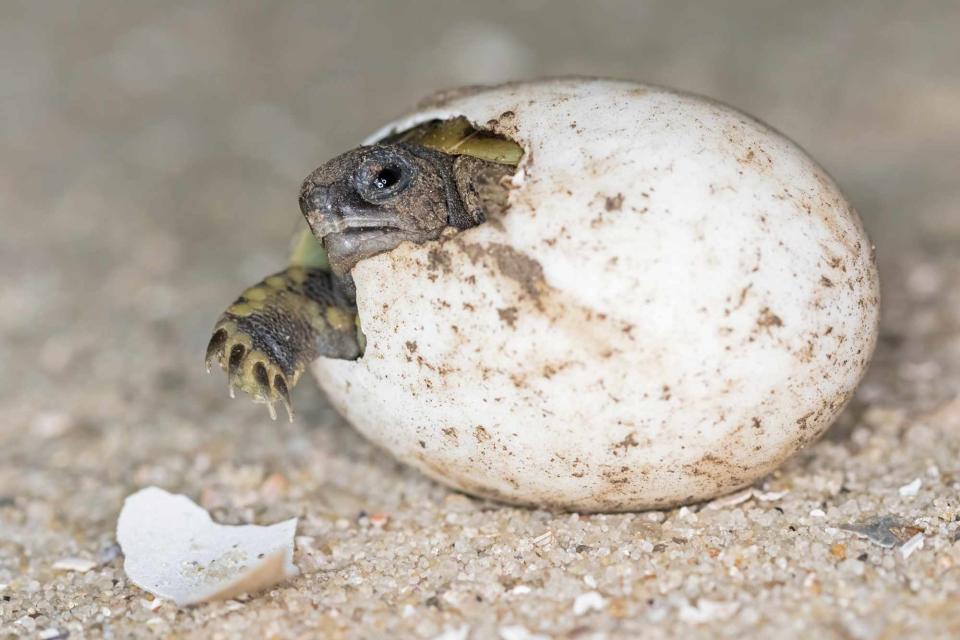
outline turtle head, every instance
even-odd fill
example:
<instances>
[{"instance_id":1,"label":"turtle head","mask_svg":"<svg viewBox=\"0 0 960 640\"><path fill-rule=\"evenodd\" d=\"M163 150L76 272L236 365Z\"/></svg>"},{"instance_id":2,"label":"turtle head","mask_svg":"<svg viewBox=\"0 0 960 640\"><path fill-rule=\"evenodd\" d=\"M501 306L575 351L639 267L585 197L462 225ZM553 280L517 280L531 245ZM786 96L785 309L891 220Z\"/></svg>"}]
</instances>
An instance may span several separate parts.
<instances>
[{"instance_id":1,"label":"turtle head","mask_svg":"<svg viewBox=\"0 0 960 640\"><path fill-rule=\"evenodd\" d=\"M313 233L322 243L327 251L332 270L343 277L362 259L390 250L406 240L421 242L437 238L447 225L462 226L456 222L463 217L463 210L451 172L452 157L425 147L400 143L375 145L360 147L334 158L311 173L303 183L300 193L300 207Z\"/></svg>"}]
</instances>

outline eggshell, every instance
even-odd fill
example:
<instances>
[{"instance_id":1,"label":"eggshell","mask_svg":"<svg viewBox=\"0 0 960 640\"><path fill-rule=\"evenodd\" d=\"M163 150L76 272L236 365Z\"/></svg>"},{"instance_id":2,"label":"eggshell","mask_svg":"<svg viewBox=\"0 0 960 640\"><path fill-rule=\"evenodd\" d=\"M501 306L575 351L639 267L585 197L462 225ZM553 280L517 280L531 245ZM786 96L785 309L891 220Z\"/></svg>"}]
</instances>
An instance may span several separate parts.
<instances>
[{"instance_id":1,"label":"eggshell","mask_svg":"<svg viewBox=\"0 0 960 640\"><path fill-rule=\"evenodd\" d=\"M319 360L313 370L335 407L368 438L433 478L468 493L517 504L585 511L640 510L705 500L750 485L825 432L852 395L867 366L877 337L879 294L873 250L858 217L829 176L794 143L748 115L701 97L634 83L582 78L548 80L448 91L373 135L368 142L427 120L459 116L512 138L525 149L505 216L425 245L408 244L359 264L353 271L367 349L361 361Z\"/></svg>"}]
</instances>

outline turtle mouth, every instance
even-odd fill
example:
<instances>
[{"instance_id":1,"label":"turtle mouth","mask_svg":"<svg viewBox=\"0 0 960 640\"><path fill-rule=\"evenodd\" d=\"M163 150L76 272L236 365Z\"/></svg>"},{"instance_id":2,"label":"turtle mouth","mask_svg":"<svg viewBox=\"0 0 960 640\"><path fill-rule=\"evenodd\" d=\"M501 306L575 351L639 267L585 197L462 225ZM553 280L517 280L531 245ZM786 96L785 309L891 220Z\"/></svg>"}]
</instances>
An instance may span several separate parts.
<instances>
[{"instance_id":1,"label":"turtle mouth","mask_svg":"<svg viewBox=\"0 0 960 640\"><path fill-rule=\"evenodd\" d=\"M404 233L404 231L398 227L392 226L350 226L340 231L328 234L326 235L333 235L336 233L340 233L351 236L377 235L383 233L397 232Z\"/></svg>"},{"instance_id":2,"label":"turtle mouth","mask_svg":"<svg viewBox=\"0 0 960 640\"><path fill-rule=\"evenodd\" d=\"M404 229L398 216L380 212L373 212L365 210L341 209L340 211L326 210L311 210L305 213L308 222L315 236L322 239L329 235L341 233L360 233L379 230L414 231L410 229Z\"/></svg>"},{"instance_id":3,"label":"turtle mouth","mask_svg":"<svg viewBox=\"0 0 960 640\"><path fill-rule=\"evenodd\" d=\"M321 240L330 234L351 233L376 229L414 232L418 231L413 220L406 220L395 212L380 207L368 206L359 202L352 202L347 198L337 196L337 189L325 186L313 186L300 200L301 211L315 236Z\"/></svg>"},{"instance_id":4,"label":"turtle mouth","mask_svg":"<svg viewBox=\"0 0 960 640\"><path fill-rule=\"evenodd\" d=\"M421 242L426 239L423 234L388 226L365 227L350 227L344 230L324 235L321 239L322 245L326 249L331 266L334 272L344 277L359 261L392 250L405 241Z\"/></svg>"},{"instance_id":5,"label":"turtle mouth","mask_svg":"<svg viewBox=\"0 0 960 640\"><path fill-rule=\"evenodd\" d=\"M346 212L345 216L337 213L327 213L307 219L313 232L324 245L340 243L343 239L350 238L350 245L357 246L358 241L375 240L382 238L394 238L397 244L403 240L421 241L431 235L422 229L404 227L396 217L389 215Z\"/></svg>"},{"instance_id":6,"label":"turtle mouth","mask_svg":"<svg viewBox=\"0 0 960 640\"><path fill-rule=\"evenodd\" d=\"M317 188L301 201L302 211L315 237L319 239L326 250L333 270L340 275L346 275L360 260L392 250L404 241L422 242L437 235L416 227L415 220L407 220L392 211L351 202L344 203L340 199L331 198L330 189ZM336 205L333 200L340 200Z\"/></svg>"}]
</instances>

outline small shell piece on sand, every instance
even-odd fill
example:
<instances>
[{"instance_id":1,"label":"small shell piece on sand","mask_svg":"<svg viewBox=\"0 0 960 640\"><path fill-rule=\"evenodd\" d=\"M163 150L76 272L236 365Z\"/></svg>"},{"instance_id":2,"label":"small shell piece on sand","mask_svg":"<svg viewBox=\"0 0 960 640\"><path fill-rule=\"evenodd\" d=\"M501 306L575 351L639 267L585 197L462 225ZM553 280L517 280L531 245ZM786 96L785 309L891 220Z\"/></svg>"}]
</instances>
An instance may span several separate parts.
<instances>
[{"instance_id":1,"label":"small shell piece on sand","mask_svg":"<svg viewBox=\"0 0 960 640\"><path fill-rule=\"evenodd\" d=\"M892 516L886 515L871 520L839 526L840 528L853 533L885 548L892 548L898 545L904 545L919 534L923 533L923 529L910 524ZM915 544L922 544L922 536Z\"/></svg>"},{"instance_id":2,"label":"small shell piece on sand","mask_svg":"<svg viewBox=\"0 0 960 640\"><path fill-rule=\"evenodd\" d=\"M233 598L240 594L260 591L296 575L298 570L292 562L294 536L297 524L296 518L268 526L247 525L230 526L214 523L207 512L185 496L172 494L155 487L148 487L127 497L118 519L117 538L125 556L124 570L133 583L158 597L174 601L179 607L213 600Z\"/></svg>"},{"instance_id":3,"label":"small shell piece on sand","mask_svg":"<svg viewBox=\"0 0 960 640\"><path fill-rule=\"evenodd\" d=\"M911 482L898 488L899 495L905 497L912 497L917 495L922 485L922 481L920 478L916 478Z\"/></svg>"},{"instance_id":4,"label":"small shell piece on sand","mask_svg":"<svg viewBox=\"0 0 960 640\"><path fill-rule=\"evenodd\" d=\"M97 566L96 562L88 559L73 557L68 557L59 560L54 563L52 569L59 571L65 571L85 573Z\"/></svg>"},{"instance_id":5,"label":"small shell piece on sand","mask_svg":"<svg viewBox=\"0 0 960 640\"><path fill-rule=\"evenodd\" d=\"M906 559L916 551L923 548L925 537L923 533L917 533L903 544L900 549L900 553L903 558Z\"/></svg>"}]
</instances>

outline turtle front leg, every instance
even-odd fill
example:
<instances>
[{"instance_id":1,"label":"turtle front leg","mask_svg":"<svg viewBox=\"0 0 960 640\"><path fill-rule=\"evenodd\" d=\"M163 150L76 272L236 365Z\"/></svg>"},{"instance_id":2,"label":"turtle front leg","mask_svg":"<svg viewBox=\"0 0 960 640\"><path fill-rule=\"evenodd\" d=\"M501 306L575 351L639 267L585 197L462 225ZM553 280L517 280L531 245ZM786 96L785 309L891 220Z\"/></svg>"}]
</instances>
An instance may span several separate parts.
<instances>
[{"instance_id":1,"label":"turtle front leg","mask_svg":"<svg viewBox=\"0 0 960 640\"><path fill-rule=\"evenodd\" d=\"M268 277L245 291L221 316L216 324L206 352L207 371L216 362L227 372L229 389L232 398L236 389L248 392L256 401L266 403L272 418L276 418L275 402L284 404L291 422L293 417L289 393L308 365L319 356L354 360L361 355L355 304L343 291L336 277L327 270L292 265L286 270Z\"/></svg>"}]
</instances>

